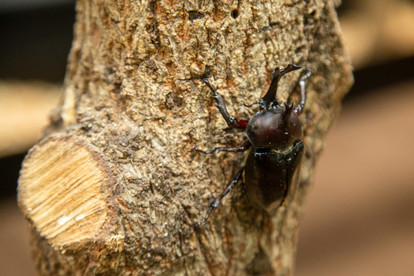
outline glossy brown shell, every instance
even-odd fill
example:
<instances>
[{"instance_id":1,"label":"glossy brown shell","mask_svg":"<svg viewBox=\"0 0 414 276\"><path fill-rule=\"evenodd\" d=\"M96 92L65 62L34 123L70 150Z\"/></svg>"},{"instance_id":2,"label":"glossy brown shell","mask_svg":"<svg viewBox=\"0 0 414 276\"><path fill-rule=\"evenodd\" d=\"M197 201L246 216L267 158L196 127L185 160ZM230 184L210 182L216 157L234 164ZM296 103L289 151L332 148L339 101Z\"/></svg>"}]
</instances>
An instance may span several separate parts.
<instances>
[{"instance_id":1,"label":"glossy brown shell","mask_svg":"<svg viewBox=\"0 0 414 276\"><path fill-rule=\"evenodd\" d=\"M298 175L303 154L304 146L302 140L297 140L290 148L285 151L278 151L273 149L269 149L256 151L252 150L249 155L246 162L244 179L246 186L248 196L251 201L268 211L270 211L283 203L291 187L292 183L297 183L294 178Z\"/></svg>"}]
</instances>

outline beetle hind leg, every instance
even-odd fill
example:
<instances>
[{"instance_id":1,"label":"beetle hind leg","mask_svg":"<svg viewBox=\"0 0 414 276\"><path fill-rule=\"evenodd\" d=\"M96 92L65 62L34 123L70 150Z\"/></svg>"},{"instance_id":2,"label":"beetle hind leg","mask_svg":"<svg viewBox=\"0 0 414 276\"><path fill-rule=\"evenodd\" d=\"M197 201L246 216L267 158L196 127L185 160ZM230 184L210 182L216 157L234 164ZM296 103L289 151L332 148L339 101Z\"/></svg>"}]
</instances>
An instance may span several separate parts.
<instances>
[{"instance_id":1,"label":"beetle hind leg","mask_svg":"<svg viewBox=\"0 0 414 276\"><path fill-rule=\"evenodd\" d=\"M212 211L217 208L220 202L227 194L231 192L231 191L234 187L241 179L243 174L244 168L244 166L236 175L234 178L222 193L212 202L210 204L206 214L203 218L202 220L195 224L194 225L195 229L201 226L209 217Z\"/></svg>"}]
</instances>

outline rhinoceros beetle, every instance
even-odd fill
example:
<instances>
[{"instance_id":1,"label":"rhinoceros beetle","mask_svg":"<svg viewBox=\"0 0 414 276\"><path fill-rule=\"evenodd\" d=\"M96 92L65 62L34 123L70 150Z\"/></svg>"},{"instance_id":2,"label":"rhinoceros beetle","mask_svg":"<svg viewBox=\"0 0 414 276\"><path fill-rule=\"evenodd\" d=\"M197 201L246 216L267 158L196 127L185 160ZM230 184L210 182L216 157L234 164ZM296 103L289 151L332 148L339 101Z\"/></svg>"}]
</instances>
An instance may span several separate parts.
<instances>
[{"instance_id":1,"label":"rhinoceros beetle","mask_svg":"<svg viewBox=\"0 0 414 276\"><path fill-rule=\"evenodd\" d=\"M302 135L302 125L299 119L306 102L306 79L311 75L310 70L306 69L299 79L300 92L301 96L300 103L295 106L291 103L280 104L276 99L278 83L282 76L289 72L300 69L300 65L290 64L282 69L277 68L271 73L272 80L268 92L257 102L253 104L259 104L260 110L248 120L240 120L228 113L223 97L214 89L206 78L202 80L213 93L217 108L229 127L244 130L248 140L239 147L220 147L205 151L195 147L197 151L206 154L222 152L242 152L250 149L246 162L223 192L210 204L207 213L202 220L193 226L199 227L208 219L212 211L217 208L220 202L243 177L248 198L255 204L269 212L274 209L284 204L290 188L297 185L294 181L294 176L299 171L304 150L304 145L301 139Z\"/></svg>"}]
</instances>

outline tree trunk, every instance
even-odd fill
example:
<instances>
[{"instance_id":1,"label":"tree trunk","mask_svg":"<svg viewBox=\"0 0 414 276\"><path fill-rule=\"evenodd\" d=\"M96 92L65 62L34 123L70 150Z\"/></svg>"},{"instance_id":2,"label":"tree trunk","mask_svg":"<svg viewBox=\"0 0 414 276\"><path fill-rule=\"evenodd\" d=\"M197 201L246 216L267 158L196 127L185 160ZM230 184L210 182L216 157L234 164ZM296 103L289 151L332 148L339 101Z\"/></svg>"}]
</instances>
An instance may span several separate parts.
<instances>
[{"instance_id":1,"label":"tree trunk","mask_svg":"<svg viewBox=\"0 0 414 276\"><path fill-rule=\"evenodd\" d=\"M300 214L308 184L312 178L314 164L323 147L323 138L340 110L342 99L352 83L351 67L343 47L333 2L320 0L308 1L241 1L232 3L224 1L81 1L77 2L75 35L67 69L64 98L60 106L53 112L43 140L31 149L23 164L19 181L19 204L32 226L34 257L39 273L46 275L93 275L292 275ZM308 98L303 115L305 152L301 170L300 185L287 203L270 216L251 205L245 194L243 185L238 185L198 231L192 225L203 217L211 200L219 194L242 166L243 154L221 154L206 156L194 151L194 144L204 149L220 145L240 145L244 139L243 135L226 129L226 124L217 111L209 89L198 80L205 75L226 100L230 113L248 119L258 108L242 106L254 102L266 91L270 82L270 73L277 65L284 66L289 63L298 63L313 70L308 85ZM297 84L300 72L287 74L280 83L278 98L283 103Z\"/></svg>"}]
</instances>

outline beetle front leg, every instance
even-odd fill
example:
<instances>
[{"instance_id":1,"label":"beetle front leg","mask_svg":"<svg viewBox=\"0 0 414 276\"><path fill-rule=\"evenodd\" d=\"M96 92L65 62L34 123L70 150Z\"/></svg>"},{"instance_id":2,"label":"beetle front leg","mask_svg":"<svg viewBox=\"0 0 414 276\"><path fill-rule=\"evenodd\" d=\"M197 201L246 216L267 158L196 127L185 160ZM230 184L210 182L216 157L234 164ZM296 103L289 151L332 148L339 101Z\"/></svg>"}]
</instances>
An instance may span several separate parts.
<instances>
[{"instance_id":1,"label":"beetle front leg","mask_svg":"<svg viewBox=\"0 0 414 276\"><path fill-rule=\"evenodd\" d=\"M199 149L196 145L194 148L195 150L204 154L209 154L223 152L243 152L250 148L251 144L248 140L244 144L238 147L217 147L213 149L206 151Z\"/></svg>"},{"instance_id":2,"label":"beetle front leg","mask_svg":"<svg viewBox=\"0 0 414 276\"><path fill-rule=\"evenodd\" d=\"M296 113L299 115L301 114L305 105L306 101L306 80L311 74L310 68L309 70L307 67L305 74L303 74L300 78L299 83L301 95L301 100L300 104L297 105L294 111Z\"/></svg>"},{"instance_id":3,"label":"beetle front leg","mask_svg":"<svg viewBox=\"0 0 414 276\"><path fill-rule=\"evenodd\" d=\"M236 116L231 116L228 112L225 102L223 98L211 85L207 79L203 79L202 81L206 84L213 93L213 97L216 101L216 105L219 111L229 127L234 128L245 129L248 121L244 120L240 120L235 117Z\"/></svg>"},{"instance_id":4,"label":"beetle front leg","mask_svg":"<svg viewBox=\"0 0 414 276\"><path fill-rule=\"evenodd\" d=\"M244 169L244 166L236 175L232 181L220 195L211 203L210 204L207 213L201 221L195 224L194 225L195 228L197 228L201 226L209 217L212 211L217 208L220 202L234 187L240 180L242 177Z\"/></svg>"}]
</instances>

